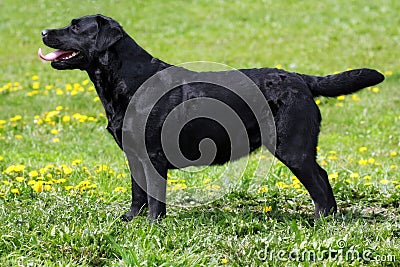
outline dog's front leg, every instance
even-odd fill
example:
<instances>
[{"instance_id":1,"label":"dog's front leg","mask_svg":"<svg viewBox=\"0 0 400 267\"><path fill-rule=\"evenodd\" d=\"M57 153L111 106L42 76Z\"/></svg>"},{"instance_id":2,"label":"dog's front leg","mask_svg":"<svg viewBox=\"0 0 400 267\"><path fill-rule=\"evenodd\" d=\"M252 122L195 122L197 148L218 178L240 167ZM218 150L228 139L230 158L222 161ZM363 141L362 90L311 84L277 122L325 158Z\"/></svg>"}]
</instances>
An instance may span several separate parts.
<instances>
[{"instance_id":1,"label":"dog's front leg","mask_svg":"<svg viewBox=\"0 0 400 267\"><path fill-rule=\"evenodd\" d=\"M143 167L139 159L136 155L127 155L128 161L131 173L131 179L132 201L130 211L126 213L122 216L122 220L126 221L130 221L136 216L142 212L144 208L148 206L147 198L146 187L146 179Z\"/></svg>"},{"instance_id":2,"label":"dog's front leg","mask_svg":"<svg viewBox=\"0 0 400 267\"><path fill-rule=\"evenodd\" d=\"M151 157L150 155L151 160L142 161L143 166L147 184L147 199L149 207L149 220L152 221L165 217L166 213L166 198L167 176L167 161L162 157Z\"/></svg>"}]
</instances>

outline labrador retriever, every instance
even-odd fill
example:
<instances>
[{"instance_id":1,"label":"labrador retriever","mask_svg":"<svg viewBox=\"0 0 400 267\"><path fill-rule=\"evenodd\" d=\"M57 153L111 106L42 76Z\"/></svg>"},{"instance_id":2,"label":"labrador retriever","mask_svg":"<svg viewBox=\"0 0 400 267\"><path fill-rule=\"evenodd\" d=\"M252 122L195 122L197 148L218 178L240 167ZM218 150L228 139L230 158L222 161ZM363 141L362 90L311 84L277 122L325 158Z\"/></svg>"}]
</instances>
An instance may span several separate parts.
<instances>
[{"instance_id":1,"label":"labrador retriever","mask_svg":"<svg viewBox=\"0 0 400 267\"><path fill-rule=\"evenodd\" d=\"M104 107L108 121L107 129L127 156L131 170L132 202L130 209L122 218L127 221L142 212L145 207L149 207L149 219L157 219L166 216L165 192L168 169L180 168L192 165L204 165L221 164L239 158L264 145L295 174L308 191L315 205L315 217L326 216L337 211L336 201L326 172L316 161L316 150L320 128L321 114L313 98L319 96L332 97L353 93L363 88L375 85L383 81L385 76L375 70L363 68L322 77L295 73L277 69L265 68L215 72L198 72L168 64L152 56L136 43L115 20L99 14L73 19L70 25L63 28L41 31L44 45L57 50L46 55L39 49L38 54L44 61L51 61L51 66L57 70L79 69L87 72L94 85ZM236 130L235 118L226 120L226 126L207 116L218 116L230 110L236 113L244 131ZM168 119L176 122L169 130L179 130L178 139L169 142L168 135L163 139L162 130ZM213 156L202 161L202 143L205 139L212 140ZM187 161L172 161L164 149L168 146L179 150ZM186 119L187 113L201 109L198 118ZM250 90L245 83L247 78L258 90ZM254 109L252 103L260 100L265 104ZM224 108L215 108L213 100L223 103ZM138 141L141 133L144 137L145 150ZM160 97L150 105L154 95L159 93ZM263 136L262 128L267 128L267 137ZM226 84L236 89L226 89ZM148 108L147 116L141 116ZM267 120L268 115L272 117L273 121ZM163 87L174 87L164 91ZM204 102L195 101L201 99L208 100Z\"/></svg>"}]
</instances>

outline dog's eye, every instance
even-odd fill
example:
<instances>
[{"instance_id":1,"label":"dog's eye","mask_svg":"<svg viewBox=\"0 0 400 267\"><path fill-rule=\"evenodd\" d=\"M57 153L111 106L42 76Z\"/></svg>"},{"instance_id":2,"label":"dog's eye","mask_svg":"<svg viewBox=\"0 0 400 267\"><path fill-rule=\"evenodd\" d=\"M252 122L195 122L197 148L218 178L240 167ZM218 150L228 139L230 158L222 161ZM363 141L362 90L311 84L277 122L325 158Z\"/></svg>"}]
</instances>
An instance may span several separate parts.
<instances>
[{"instance_id":1,"label":"dog's eye","mask_svg":"<svg viewBox=\"0 0 400 267\"><path fill-rule=\"evenodd\" d=\"M71 25L71 30L75 32L78 32L79 30L79 26L75 24L73 25Z\"/></svg>"}]
</instances>

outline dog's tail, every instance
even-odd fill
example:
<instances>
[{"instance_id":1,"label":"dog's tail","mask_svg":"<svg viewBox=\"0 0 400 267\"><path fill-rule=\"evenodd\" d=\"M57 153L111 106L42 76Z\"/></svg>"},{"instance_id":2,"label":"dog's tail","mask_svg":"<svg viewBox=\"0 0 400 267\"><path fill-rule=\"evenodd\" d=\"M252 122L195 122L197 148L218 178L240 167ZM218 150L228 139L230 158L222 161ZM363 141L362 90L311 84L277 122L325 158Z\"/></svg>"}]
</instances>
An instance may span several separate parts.
<instances>
[{"instance_id":1,"label":"dog's tail","mask_svg":"<svg viewBox=\"0 0 400 267\"><path fill-rule=\"evenodd\" d=\"M381 83L385 79L384 75L377 71L370 69L365 68L361 69L358 69L347 71L332 75L322 77L318 76L301 75L308 85L314 97L321 96L330 97L334 97L342 95L350 94L364 88L375 85Z\"/></svg>"}]
</instances>

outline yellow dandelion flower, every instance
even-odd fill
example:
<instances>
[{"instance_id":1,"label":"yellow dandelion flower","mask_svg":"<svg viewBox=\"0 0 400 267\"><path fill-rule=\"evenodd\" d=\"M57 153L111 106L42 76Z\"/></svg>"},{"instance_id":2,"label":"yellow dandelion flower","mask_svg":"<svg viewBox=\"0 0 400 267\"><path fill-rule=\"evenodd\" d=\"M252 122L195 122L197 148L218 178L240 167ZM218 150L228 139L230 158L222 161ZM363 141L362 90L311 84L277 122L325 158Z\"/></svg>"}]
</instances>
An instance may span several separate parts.
<instances>
[{"instance_id":1,"label":"yellow dandelion flower","mask_svg":"<svg viewBox=\"0 0 400 267\"><path fill-rule=\"evenodd\" d=\"M187 188L187 185L183 183L176 183L178 184L173 184L172 188L170 189L173 190L182 190ZM211 186L209 185L208 184L207 189L211 189Z\"/></svg>"},{"instance_id":2,"label":"yellow dandelion flower","mask_svg":"<svg viewBox=\"0 0 400 267\"><path fill-rule=\"evenodd\" d=\"M68 175L72 173L73 169L64 164L61 165L63 173L66 175Z\"/></svg>"},{"instance_id":3,"label":"yellow dandelion flower","mask_svg":"<svg viewBox=\"0 0 400 267\"><path fill-rule=\"evenodd\" d=\"M328 154L331 154L336 155L337 153L337 151L332 150L328 152L330 153Z\"/></svg>"},{"instance_id":4,"label":"yellow dandelion flower","mask_svg":"<svg viewBox=\"0 0 400 267\"><path fill-rule=\"evenodd\" d=\"M38 90L34 90L32 91L27 93L27 96L33 96L38 94L40 92Z\"/></svg>"},{"instance_id":5,"label":"yellow dandelion flower","mask_svg":"<svg viewBox=\"0 0 400 267\"><path fill-rule=\"evenodd\" d=\"M60 111L63 110L63 106L59 105L61 106L57 106L56 109L56 111Z\"/></svg>"},{"instance_id":6,"label":"yellow dandelion flower","mask_svg":"<svg viewBox=\"0 0 400 267\"><path fill-rule=\"evenodd\" d=\"M64 93L64 91L59 88L57 88L56 91L56 95L63 95Z\"/></svg>"},{"instance_id":7,"label":"yellow dandelion flower","mask_svg":"<svg viewBox=\"0 0 400 267\"><path fill-rule=\"evenodd\" d=\"M6 124L8 122L5 120L0 120L0 125Z\"/></svg>"},{"instance_id":8,"label":"yellow dandelion flower","mask_svg":"<svg viewBox=\"0 0 400 267\"><path fill-rule=\"evenodd\" d=\"M363 165L364 166L368 164L368 161L364 159L362 159L358 161L359 166L360 165Z\"/></svg>"},{"instance_id":9,"label":"yellow dandelion flower","mask_svg":"<svg viewBox=\"0 0 400 267\"><path fill-rule=\"evenodd\" d=\"M29 185L33 185L37 182L34 180L30 180L26 183Z\"/></svg>"},{"instance_id":10,"label":"yellow dandelion flower","mask_svg":"<svg viewBox=\"0 0 400 267\"><path fill-rule=\"evenodd\" d=\"M63 123L67 123L70 122L71 119L70 116L66 115L62 117L62 121Z\"/></svg>"},{"instance_id":11,"label":"yellow dandelion flower","mask_svg":"<svg viewBox=\"0 0 400 267\"><path fill-rule=\"evenodd\" d=\"M390 151L390 156L392 157L397 156L397 152L396 151L392 151L391 153Z\"/></svg>"},{"instance_id":12,"label":"yellow dandelion flower","mask_svg":"<svg viewBox=\"0 0 400 267\"><path fill-rule=\"evenodd\" d=\"M315 103L318 105L322 104L321 103L321 101L322 100L319 99L315 100Z\"/></svg>"},{"instance_id":13,"label":"yellow dandelion flower","mask_svg":"<svg viewBox=\"0 0 400 267\"><path fill-rule=\"evenodd\" d=\"M228 260L225 256L222 260L221 258L221 263L223 264L227 264L228 262Z\"/></svg>"},{"instance_id":14,"label":"yellow dandelion flower","mask_svg":"<svg viewBox=\"0 0 400 267\"><path fill-rule=\"evenodd\" d=\"M3 184L7 186L11 184L7 181L2 181Z\"/></svg>"},{"instance_id":15,"label":"yellow dandelion flower","mask_svg":"<svg viewBox=\"0 0 400 267\"><path fill-rule=\"evenodd\" d=\"M39 89L40 87L40 83L39 82L35 82L32 84L32 88L35 89Z\"/></svg>"},{"instance_id":16,"label":"yellow dandelion flower","mask_svg":"<svg viewBox=\"0 0 400 267\"><path fill-rule=\"evenodd\" d=\"M350 178L358 178L359 177L359 173L358 172L354 172L350 174Z\"/></svg>"},{"instance_id":17,"label":"yellow dandelion flower","mask_svg":"<svg viewBox=\"0 0 400 267\"><path fill-rule=\"evenodd\" d=\"M336 160L339 158L336 156L328 156L327 159L332 160Z\"/></svg>"},{"instance_id":18,"label":"yellow dandelion flower","mask_svg":"<svg viewBox=\"0 0 400 267\"><path fill-rule=\"evenodd\" d=\"M371 176L367 175L363 177L365 180L371 180Z\"/></svg>"},{"instance_id":19,"label":"yellow dandelion flower","mask_svg":"<svg viewBox=\"0 0 400 267\"><path fill-rule=\"evenodd\" d=\"M59 138L53 138L52 141L53 143L57 143L61 141L60 140Z\"/></svg>"},{"instance_id":20,"label":"yellow dandelion flower","mask_svg":"<svg viewBox=\"0 0 400 267\"><path fill-rule=\"evenodd\" d=\"M72 84L67 83L65 86L65 88L67 91L71 91L73 88Z\"/></svg>"},{"instance_id":21,"label":"yellow dandelion flower","mask_svg":"<svg viewBox=\"0 0 400 267\"><path fill-rule=\"evenodd\" d=\"M300 189L302 187L301 184L296 183L292 183L291 186L296 189Z\"/></svg>"},{"instance_id":22,"label":"yellow dandelion flower","mask_svg":"<svg viewBox=\"0 0 400 267\"><path fill-rule=\"evenodd\" d=\"M0 161L2 161L4 159L1 155L0 157Z\"/></svg>"},{"instance_id":23,"label":"yellow dandelion flower","mask_svg":"<svg viewBox=\"0 0 400 267\"><path fill-rule=\"evenodd\" d=\"M383 73L387 76L389 76L393 75L393 72L391 70L388 70Z\"/></svg>"},{"instance_id":24,"label":"yellow dandelion flower","mask_svg":"<svg viewBox=\"0 0 400 267\"><path fill-rule=\"evenodd\" d=\"M18 188L14 188L10 190L11 193L18 194L19 196L20 192Z\"/></svg>"},{"instance_id":25,"label":"yellow dandelion flower","mask_svg":"<svg viewBox=\"0 0 400 267\"><path fill-rule=\"evenodd\" d=\"M35 81L39 79L39 76L38 75L34 75L30 78Z\"/></svg>"},{"instance_id":26,"label":"yellow dandelion flower","mask_svg":"<svg viewBox=\"0 0 400 267\"><path fill-rule=\"evenodd\" d=\"M352 100L355 101L360 101L361 99L355 94L352 95Z\"/></svg>"},{"instance_id":27,"label":"yellow dandelion flower","mask_svg":"<svg viewBox=\"0 0 400 267\"><path fill-rule=\"evenodd\" d=\"M338 107L342 107L345 105L341 102L339 102L334 105Z\"/></svg>"},{"instance_id":28,"label":"yellow dandelion flower","mask_svg":"<svg viewBox=\"0 0 400 267\"><path fill-rule=\"evenodd\" d=\"M23 136L21 135L15 135L14 137L17 139L23 139Z\"/></svg>"},{"instance_id":29,"label":"yellow dandelion flower","mask_svg":"<svg viewBox=\"0 0 400 267\"><path fill-rule=\"evenodd\" d=\"M83 83L81 84L85 86L89 84L89 79L86 79L82 82Z\"/></svg>"},{"instance_id":30,"label":"yellow dandelion flower","mask_svg":"<svg viewBox=\"0 0 400 267\"><path fill-rule=\"evenodd\" d=\"M286 183L282 182L277 182L276 185L280 188L284 189L285 188L289 188L289 187Z\"/></svg>"},{"instance_id":31,"label":"yellow dandelion flower","mask_svg":"<svg viewBox=\"0 0 400 267\"><path fill-rule=\"evenodd\" d=\"M43 184L44 182L42 181L38 181L34 183L32 187L32 188L35 192L40 193L43 191Z\"/></svg>"},{"instance_id":32,"label":"yellow dandelion flower","mask_svg":"<svg viewBox=\"0 0 400 267\"><path fill-rule=\"evenodd\" d=\"M397 169L398 167L398 166L393 164L393 165L390 166L391 169Z\"/></svg>"},{"instance_id":33,"label":"yellow dandelion flower","mask_svg":"<svg viewBox=\"0 0 400 267\"><path fill-rule=\"evenodd\" d=\"M77 160L73 160L72 165L76 166L77 165L81 164L82 162L82 160L80 159L75 159Z\"/></svg>"},{"instance_id":34,"label":"yellow dandelion flower","mask_svg":"<svg viewBox=\"0 0 400 267\"><path fill-rule=\"evenodd\" d=\"M322 160L320 164L323 166L324 166L328 165L327 161L323 160Z\"/></svg>"},{"instance_id":35,"label":"yellow dandelion flower","mask_svg":"<svg viewBox=\"0 0 400 267\"><path fill-rule=\"evenodd\" d=\"M75 187L71 186L64 186L64 189L67 191L69 191Z\"/></svg>"},{"instance_id":36,"label":"yellow dandelion flower","mask_svg":"<svg viewBox=\"0 0 400 267\"><path fill-rule=\"evenodd\" d=\"M264 210L262 210L266 213L270 212L272 210L272 206L268 206L264 207Z\"/></svg>"},{"instance_id":37,"label":"yellow dandelion flower","mask_svg":"<svg viewBox=\"0 0 400 267\"><path fill-rule=\"evenodd\" d=\"M11 166L12 170L12 171L17 172L23 172L25 170L25 166L23 165L13 165Z\"/></svg>"},{"instance_id":38,"label":"yellow dandelion flower","mask_svg":"<svg viewBox=\"0 0 400 267\"><path fill-rule=\"evenodd\" d=\"M122 187L116 187L114 190L114 192L120 192L124 193L128 190L126 188Z\"/></svg>"},{"instance_id":39,"label":"yellow dandelion flower","mask_svg":"<svg viewBox=\"0 0 400 267\"><path fill-rule=\"evenodd\" d=\"M363 152L367 151L367 147L364 146L359 148L359 152Z\"/></svg>"},{"instance_id":40,"label":"yellow dandelion flower","mask_svg":"<svg viewBox=\"0 0 400 267\"><path fill-rule=\"evenodd\" d=\"M51 134L56 135L60 132L56 129L52 129L50 132Z\"/></svg>"},{"instance_id":41,"label":"yellow dandelion flower","mask_svg":"<svg viewBox=\"0 0 400 267\"><path fill-rule=\"evenodd\" d=\"M267 186L261 186L258 190L259 194L260 192L264 193L268 192L268 190Z\"/></svg>"},{"instance_id":42,"label":"yellow dandelion flower","mask_svg":"<svg viewBox=\"0 0 400 267\"><path fill-rule=\"evenodd\" d=\"M74 187L78 188L88 186L92 183L91 182L90 180L84 180L80 182Z\"/></svg>"},{"instance_id":43,"label":"yellow dandelion flower","mask_svg":"<svg viewBox=\"0 0 400 267\"><path fill-rule=\"evenodd\" d=\"M379 181L381 182L379 183L386 185L391 181L384 179L383 179Z\"/></svg>"},{"instance_id":44,"label":"yellow dandelion flower","mask_svg":"<svg viewBox=\"0 0 400 267\"><path fill-rule=\"evenodd\" d=\"M371 164L375 163L375 159L373 158L369 158L368 161L369 164Z\"/></svg>"},{"instance_id":45,"label":"yellow dandelion flower","mask_svg":"<svg viewBox=\"0 0 400 267\"><path fill-rule=\"evenodd\" d=\"M220 186L219 185L211 184L213 185L208 185L204 188L208 190L213 190L217 191L220 190ZM187 188L187 185L185 184L177 184L173 186L177 188L173 188L173 190L177 190L179 189L181 190Z\"/></svg>"},{"instance_id":46,"label":"yellow dandelion flower","mask_svg":"<svg viewBox=\"0 0 400 267\"><path fill-rule=\"evenodd\" d=\"M49 170L54 168L54 165L52 164L47 164L44 168L46 172Z\"/></svg>"},{"instance_id":47,"label":"yellow dandelion flower","mask_svg":"<svg viewBox=\"0 0 400 267\"><path fill-rule=\"evenodd\" d=\"M14 122L18 121L22 119L22 116L21 115L17 115L15 116L11 118L10 117L10 122Z\"/></svg>"},{"instance_id":48,"label":"yellow dandelion flower","mask_svg":"<svg viewBox=\"0 0 400 267\"><path fill-rule=\"evenodd\" d=\"M53 85L46 85L45 88L47 90L51 90L53 87Z\"/></svg>"},{"instance_id":49,"label":"yellow dandelion flower","mask_svg":"<svg viewBox=\"0 0 400 267\"><path fill-rule=\"evenodd\" d=\"M31 177L34 178L39 176L39 175L38 171L34 170L32 171L31 171L27 174Z\"/></svg>"},{"instance_id":50,"label":"yellow dandelion flower","mask_svg":"<svg viewBox=\"0 0 400 267\"><path fill-rule=\"evenodd\" d=\"M282 69L283 68L281 64L278 64L274 67L277 69Z\"/></svg>"},{"instance_id":51,"label":"yellow dandelion flower","mask_svg":"<svg viewBox=\"0 0 400 267\"><path fill-rule=\"evenodd\" d=\"M345 95L340 95L342 96L338 96L337 99L341 101L345 100Z\"/></svg>"},{"instance_id":52,"label":"yellow dandelion flower","mask_svg":"<svg viewBox=\"0 0 400 267\"><path fill-rule=\"evenodd\" d=\"M334 172L336 173L329 174L328 177L330 179L337 179L338 177L338 172Z\"/></svg>"},{"instance_id":53,"label":"yellow dandelion flower","mask_svg":"<svg viewBox=\"0 0 400 267\"><path fill-rule=\"evenodd\" d=\"M74 89L81 91L83 91L83 87L78 83L74 83L73 86Z\"/></svg>"},{"instance_id":54,"label":"yellow dandelion flower","mask_svg":"<svg viewBox=\"0 0 400 267\"><path fill-rule=\"evenodd\" d=\"M373 87L372 90L372 92L377 93L379 92L379 88L377 87Z\"/></svg>"},{"instance_id":55,"label":"yellow dandelion flower","mask_svg":"<svg viewBox=\"0 0 400 267\"><path fill-rule=\"evenodd\" d=\"M395 186L400 189L400 185Z\"/></svg>"},{"instance_id":56,"label":"yellow dandelion flower","mask_svg":"<svg viewBox=\"0 0 400 267\"><path fill-rule=\"evenodd\" d=\"M202 183L205 184L207 184L212 181L211 180L210 178L206 178ZM183 182L185 182L185 180L180 180ZM178 179L177 181L179 181Z\"/></svg>"},{"instance_id":57,"label":"yellow dandelion flower","mask_svg":"<svg viewBox=\"0 0 400 267\"><path fill-rule=\"evenodd\" d=\"M99 97L95 97L94 99L93 97L93 102L99 102L100 100L100 98Z\"/></svg>"},{"instance_id":58,"label":"yellow dandelion flower","mask_svg":"<svg viewBox=\"0 0 400 267\"><path fill-rule=\"evenodd\" d=\"M368 186L372 185L372 182L365 182L364 185Z\"/></svg>"},{"instance_id":59,"label":"yellow dandelion flower","mask_svg":"<svg viewBox=\"0 0 400 267\"><path fill-rule=\"evenodd\" d=\"M47 184L43 186L43 190L45 191L49 191L53 189L52 188L51 185Z\"/></svg>"}]
</instances>

